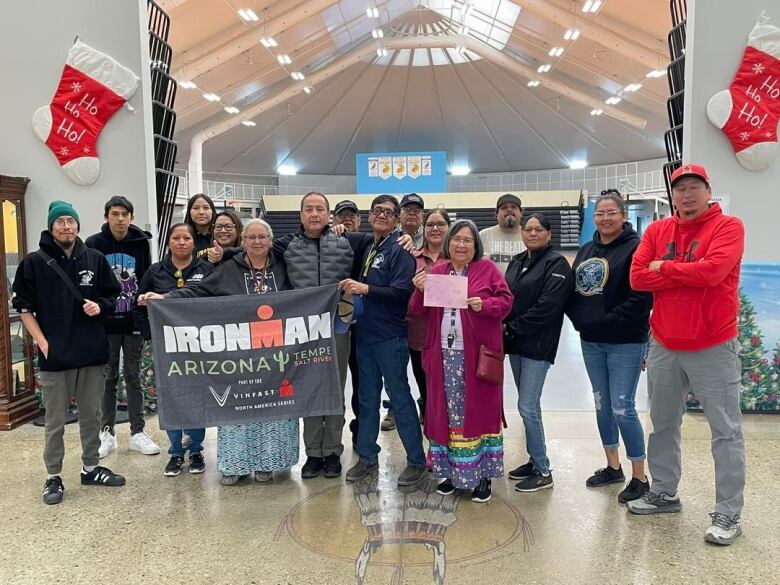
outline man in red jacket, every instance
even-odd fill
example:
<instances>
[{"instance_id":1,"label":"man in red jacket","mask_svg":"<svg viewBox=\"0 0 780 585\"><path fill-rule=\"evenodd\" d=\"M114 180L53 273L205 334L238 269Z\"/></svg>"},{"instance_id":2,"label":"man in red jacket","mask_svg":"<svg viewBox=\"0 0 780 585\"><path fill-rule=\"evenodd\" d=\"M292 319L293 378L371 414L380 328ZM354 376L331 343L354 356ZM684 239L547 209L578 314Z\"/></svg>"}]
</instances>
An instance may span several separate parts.
<instances>
[{"instance_id":1,"label":"man in red jacket","mask_svg":"<svg viewBox=\"0 0 780 585\"><path fill-rule=\"evenodd\" d=\"M745 479L745 462L740 401L740 362L738 356L737 326L739 269L744 247L744 226L740 220L723 214L718 203L710 204L711 192L709 176L703 166L688 163L676 170L671 179L672 197L676 212L672 217L657 221L649 225L633 258L630 281L633 289L653 292L654 302L650 323L652 335L648 358L648 388L653 428L648 444L648 462L653 481L651 489L640 499L628 503L629 510L637 515L681 511L682 505L677 495L681 471L680 437L686 395L691 388L700 402L711 429L715 467L716 505L705 539L716 544L729 545L742 533L740 521Z\"/></svg>"}]
</instances>

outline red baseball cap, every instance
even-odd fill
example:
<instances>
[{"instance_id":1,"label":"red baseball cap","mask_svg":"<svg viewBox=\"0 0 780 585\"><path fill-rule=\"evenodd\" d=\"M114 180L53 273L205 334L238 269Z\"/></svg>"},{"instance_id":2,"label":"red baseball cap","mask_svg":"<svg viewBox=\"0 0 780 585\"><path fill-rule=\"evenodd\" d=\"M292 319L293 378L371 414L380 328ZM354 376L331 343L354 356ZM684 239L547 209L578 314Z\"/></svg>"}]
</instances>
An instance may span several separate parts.
<instances>
[{"instance_id":1,"label":"red baseball cap","mask_svg":"<svg viewBox=\"0 0 780 585\"><path fill-rule=\"evenodd\" d=\"M701 165L688 163L683 165L674 171L671 177L671 188L681 179L688 177L694 177L700 179L708 185L711 183L706 169Z\"/></svg>"}]
</instances>

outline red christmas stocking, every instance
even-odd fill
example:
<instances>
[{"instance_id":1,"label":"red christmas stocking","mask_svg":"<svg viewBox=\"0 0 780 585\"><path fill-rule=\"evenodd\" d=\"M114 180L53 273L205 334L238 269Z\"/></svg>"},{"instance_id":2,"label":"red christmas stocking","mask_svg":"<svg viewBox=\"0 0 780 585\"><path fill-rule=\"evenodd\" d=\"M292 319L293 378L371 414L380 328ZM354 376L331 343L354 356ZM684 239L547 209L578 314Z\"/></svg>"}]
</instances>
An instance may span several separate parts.
<instances>
[{"instance_id":1,"label":"red christmas stocking","mask_svg":"<svg viewBox=\"0 0 780 585\"><path fill-rule=\"evenodd\" d=\"M752 172L767 169L776 158L778 122L780 118L780 28L769 24L763 18L752 30L739 68L729 88L714 95L708 102L707 114L711 122L723 131L729 139L741 165Z\"/></svg>"},{"instance_id":2,"label":"red christmas stocking","mask_svg":"<svg viewBox=\"0 0 780 585\"><path fill-rule=\"evenodd\" d=\"M33 131L51 149L67 177L79 185L90 185L96 181L100 172L100 164L96 148L98 136L106 123L123 104L133 95L139 84L139 78L131 71L106 54L96 50L77 40L70 51L58 86L50 105L38 109L33 117Z\"/></svg>"}]
</instances>

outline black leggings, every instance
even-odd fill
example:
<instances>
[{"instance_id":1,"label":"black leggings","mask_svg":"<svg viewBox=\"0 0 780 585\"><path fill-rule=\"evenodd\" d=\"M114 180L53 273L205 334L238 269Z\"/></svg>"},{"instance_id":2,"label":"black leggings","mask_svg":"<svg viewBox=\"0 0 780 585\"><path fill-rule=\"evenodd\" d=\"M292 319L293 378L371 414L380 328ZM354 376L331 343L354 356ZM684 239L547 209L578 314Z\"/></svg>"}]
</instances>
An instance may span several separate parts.
<instances>
[{"instance_id":1,"label":"black leggings","mask_svg":"<svg viewBox=\"0 0 780 585\"><path fill-rule=\"evenodd\" d=\"M420 413L424 416L427 397L427 389L425 372L422 363L422 352L411 348L409 350L413 373L419 389L420 396L418 403L420 409Z\"/></svg>"}]
</instances>

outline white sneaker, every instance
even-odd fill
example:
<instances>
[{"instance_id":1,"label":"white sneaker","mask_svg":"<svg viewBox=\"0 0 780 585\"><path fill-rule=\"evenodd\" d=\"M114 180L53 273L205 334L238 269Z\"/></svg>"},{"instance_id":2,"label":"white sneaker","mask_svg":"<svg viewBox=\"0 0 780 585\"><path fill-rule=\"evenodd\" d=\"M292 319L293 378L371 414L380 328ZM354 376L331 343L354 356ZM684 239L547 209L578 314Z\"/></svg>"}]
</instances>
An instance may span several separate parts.
<instances>
[{"instance_id":1,"label":"white sneaker","mask_svg":"<svg viewBox=\"0 0 780 585\"><path fill-rule=\"evenodd\" d=\"M108 455L113 450L118 449L118 444L116 438L110 431L107 425L100 434L100 438L99 457L101 459Z\"/></svg>"},{"instance_id":2,"label":"white sneaker","mask_svg":"<svg viewBox=\"0 0 780 585\"><path fill-rule=\"evenodd\" d=\"M709 514L712 520L712 524L707 530L705 534L705 540L709 542L721 545L731 545L742 533L740 517L736 516L732 518L722 513L715 512Z\"/></svg>"},{"instance_id":3,"label":"white sneaker","mask_svg":"<svg viewBox=\"0 0 780 585\"><path fill-rule=\"evenodd\" d=\"M161 449L144 431L131 435L129 442L129 449L132 450L138 451L146 455L155 455L160 453Z\"/></svg>"}]
</instances>

